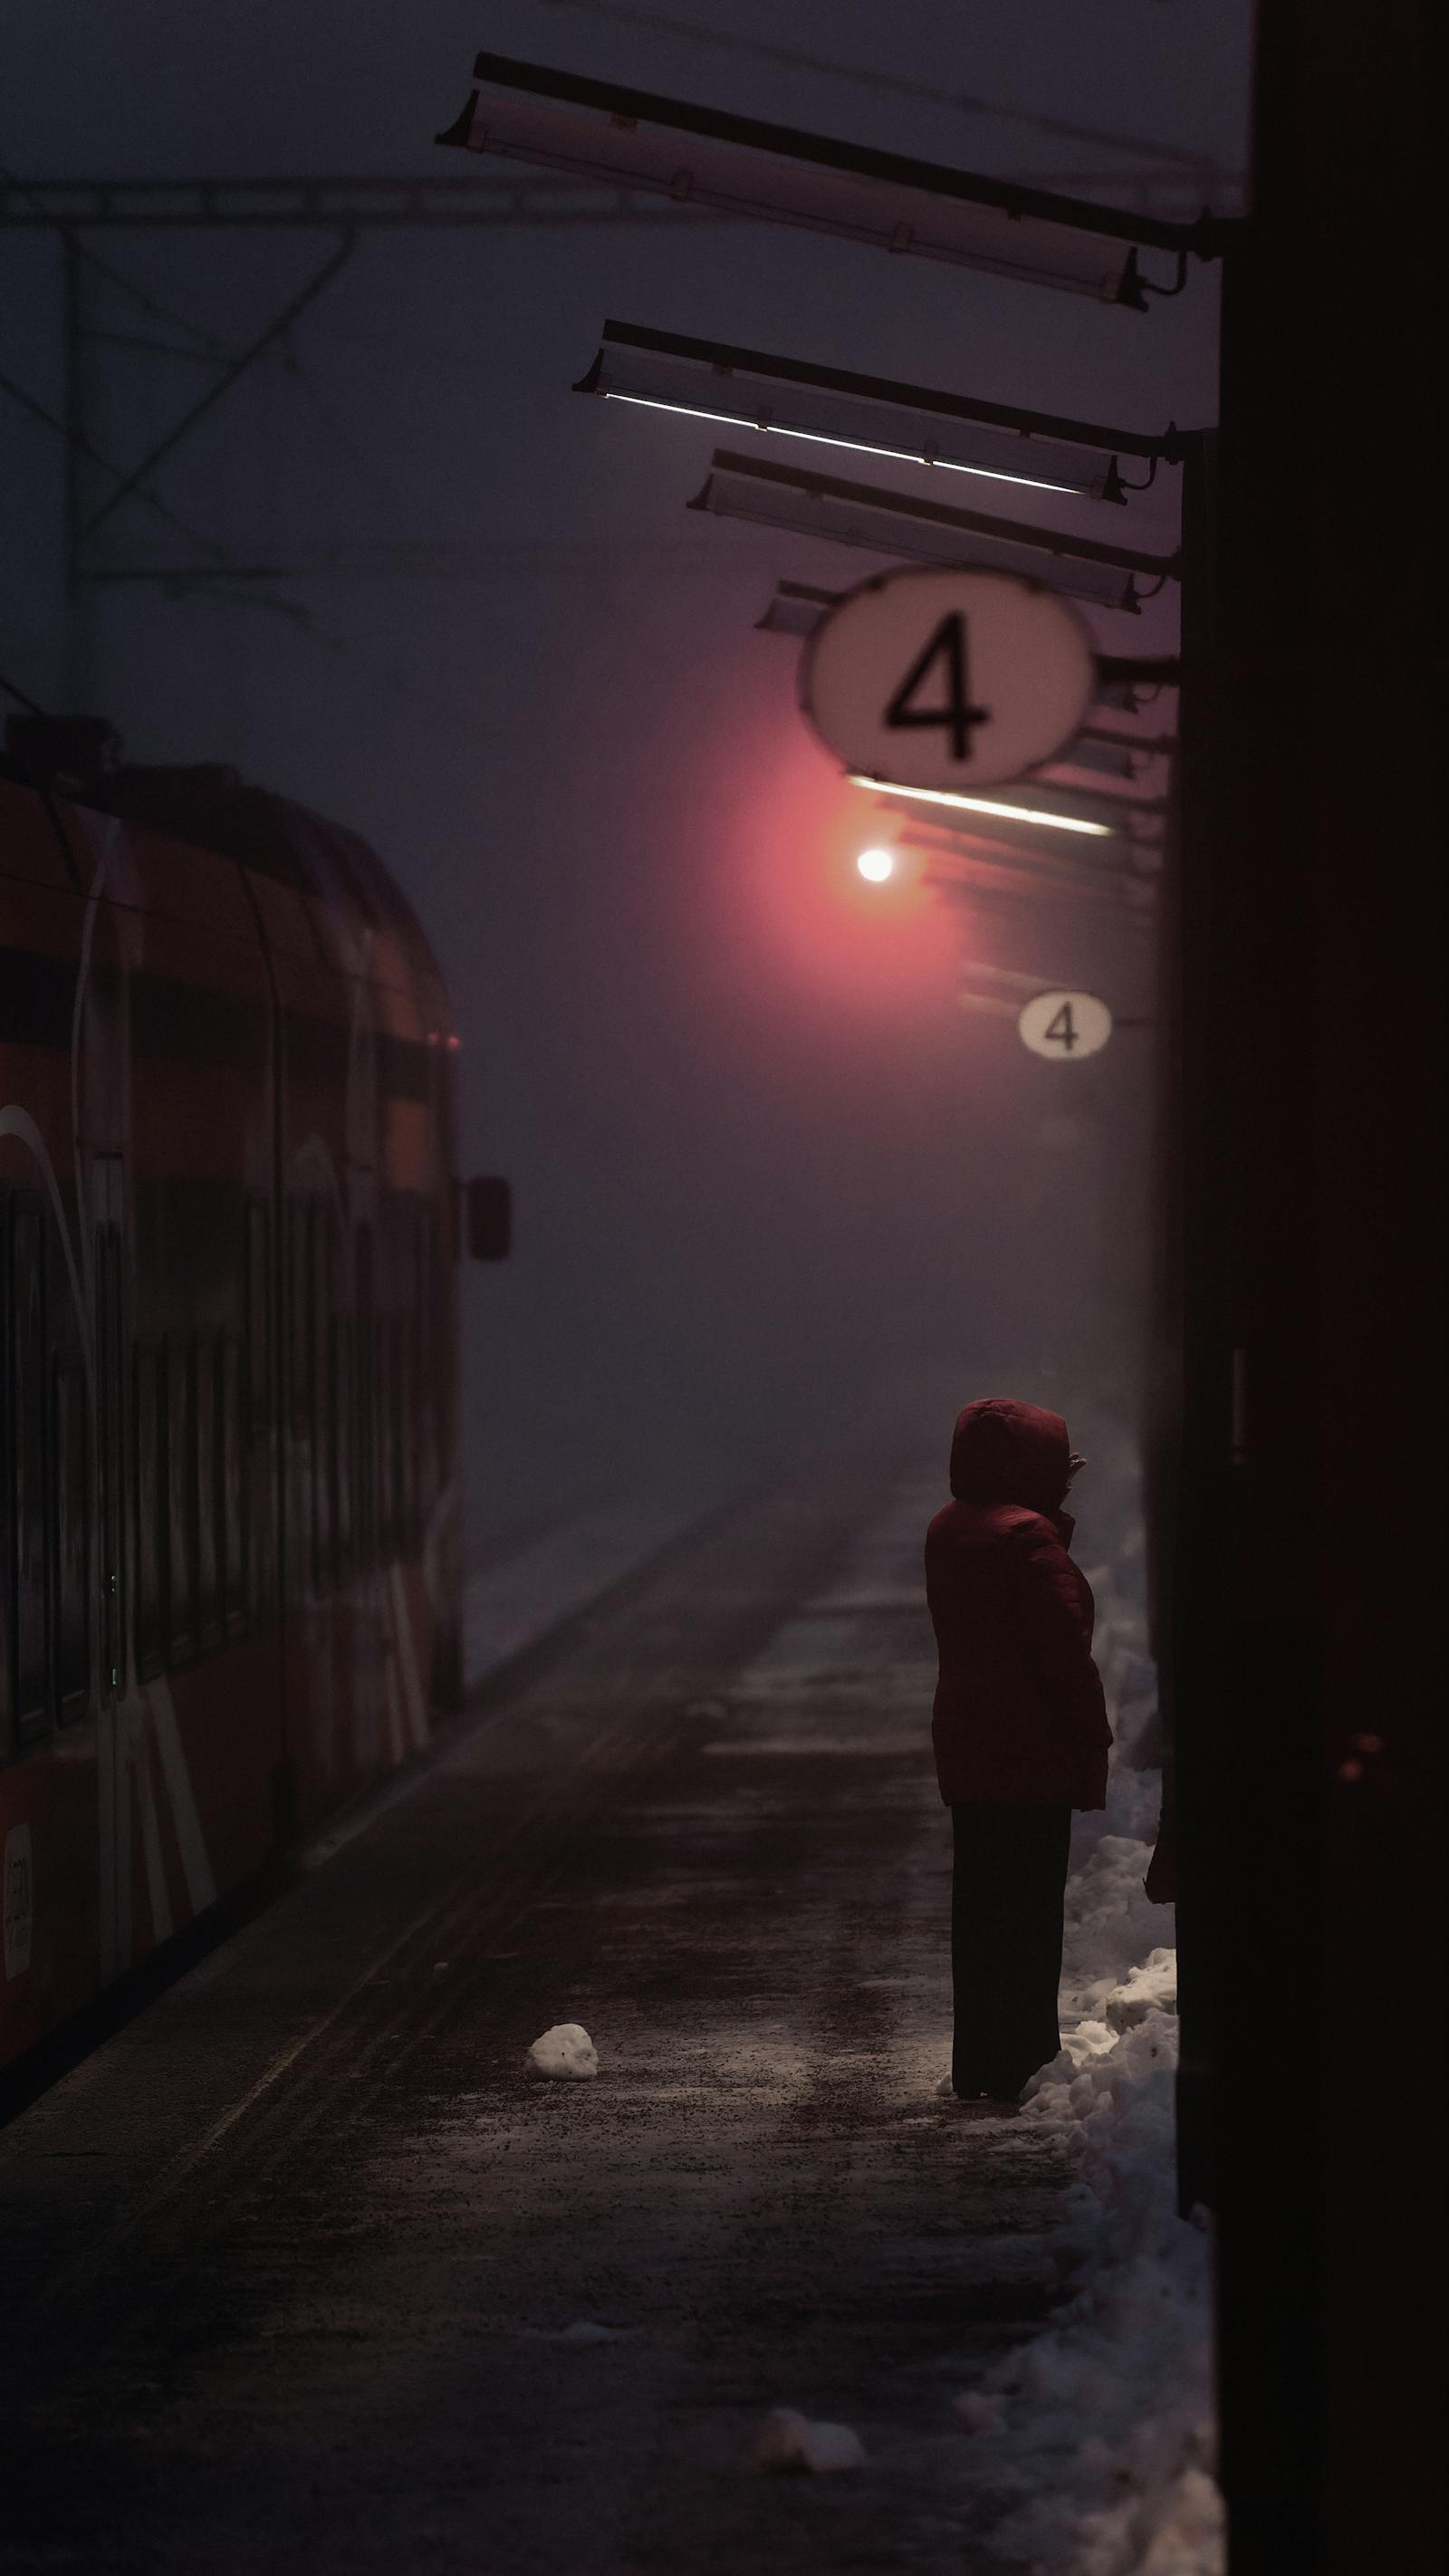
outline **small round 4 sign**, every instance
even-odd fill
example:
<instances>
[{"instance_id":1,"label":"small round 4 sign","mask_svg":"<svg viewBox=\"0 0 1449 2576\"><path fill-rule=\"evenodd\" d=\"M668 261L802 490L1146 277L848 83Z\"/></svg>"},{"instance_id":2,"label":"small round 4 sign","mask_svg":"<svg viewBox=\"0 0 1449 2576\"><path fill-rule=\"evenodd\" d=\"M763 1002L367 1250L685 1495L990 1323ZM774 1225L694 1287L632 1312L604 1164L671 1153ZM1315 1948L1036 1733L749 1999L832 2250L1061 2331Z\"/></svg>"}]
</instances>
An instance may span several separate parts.
<instances>
[{"instance_id":1,"label":"small round 4 sign","mask_svg":"<svg viewBox=\"0 0 1449 2576\"><path fill-rule=\"evenodd\" d=\"M1024 1044L1036 1054L1062 1062L1075 1062L1101 1051L1112 1034L1113 1020L1109 1008L1097 997L1081 991L1055 990L1040 993L1027 1002L1018 1016L1018 1030Z\"/></svg>"},{"instance_id":2,"label":"small round 4 sign","mask_svg":"<svg viewBox=\"0 0 1449 2576\"><path fill-rule=\"evenodd\" d=\"M904 568L876 576L846 595L821 621L805 644L800 671L801 710L821 741L857 775L917 788L969 791L1014 779L1060 752L1084 722L1098 679L1091 637L1072 606L1045 586L1017 576L950 567Z\"/></svg>"}]
</instances>

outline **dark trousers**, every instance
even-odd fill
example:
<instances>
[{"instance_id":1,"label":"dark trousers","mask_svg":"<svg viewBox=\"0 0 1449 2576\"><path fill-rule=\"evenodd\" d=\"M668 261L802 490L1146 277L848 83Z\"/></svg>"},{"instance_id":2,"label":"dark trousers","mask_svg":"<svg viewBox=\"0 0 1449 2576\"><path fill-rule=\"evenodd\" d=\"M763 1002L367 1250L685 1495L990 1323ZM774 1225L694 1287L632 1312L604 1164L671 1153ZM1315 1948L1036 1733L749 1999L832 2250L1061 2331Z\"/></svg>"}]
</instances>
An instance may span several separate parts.
<instances>
[{"instance_id":1,"label":"dark trousers","mask_svg":"<svg viewBox=\"0 0 1449 2576\"><path fill-rule=\"evenodd\" d=\"M1058 2001L1063 1942L1063 1908L1072 1820L1070 1807L972 1803L953 1804L952 1964L954 2003L953 2087L958 2094L1014 2099L1034 2072L1059 2050Z\"/></svg>"}]
</instances>

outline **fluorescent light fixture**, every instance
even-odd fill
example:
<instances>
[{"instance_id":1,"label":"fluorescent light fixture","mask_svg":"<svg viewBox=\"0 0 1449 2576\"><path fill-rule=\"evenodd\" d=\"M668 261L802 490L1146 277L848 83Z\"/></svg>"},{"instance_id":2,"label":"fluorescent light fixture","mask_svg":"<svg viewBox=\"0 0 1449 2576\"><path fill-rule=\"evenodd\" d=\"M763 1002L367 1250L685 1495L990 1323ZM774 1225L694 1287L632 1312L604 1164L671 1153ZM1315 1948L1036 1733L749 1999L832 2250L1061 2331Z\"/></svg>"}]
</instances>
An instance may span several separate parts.
<instances>
[{"instance_id":1,"label":"fluorescent light fixture","mask_svg":"<svg viewBox=\"0 0 1449 2576\"><path fill-rule=\"evenodd\" d=\"M764 424L742 424L737 413L706 410L696 407L628 393L612 388L599 388L607 398L635 406L665 412L727 426L747 425L760 427Z\"/></svg>"},{"instance_id":2,"label":"fluorescent light fixture","mask_svg":"<svg viewBox=\"0 0 1449 2576\"><path fill-rule=\"evenodd\" d=\"M1176 734L1153 734L1127 732L1090 721L1082 729L1078 742L1090 742L1129 754L1136 763L1172 757L1178 749ZM1108 702L1104 691L1099 699L1104 707ZM1075 744L1070 756L1076 758Z\"/></svg>"},{"instance_id":3,"label":"fluorescent light fixture","mask_svg":"<svg viewBox=\"0 0 1449 2576\"><path fill-rule=\"evenodd\" d=\"M1099 683L1096 700L1106 710L1134 714L1140 712L1143 703L1135 683L1116 677L1103 670L1099 660Z\"/></svg>"},{"instance_id":4,"label":"fluorescent light fixture","mask_svg":"<svg viewBox=\"0 0 1449 2576\"><path fill-rule=\"evenodd\" d=\"M1049 584L1066 595L1134 614L1139 605L1134 577L1139 573L1157 583L1177 576L1179 560L952 506L918 495L817 474L805 469L719 449L705 484L689 508L917 561L1008 572Z\"/></svg>"},{"instance_id":5,"label":"fluorescent light fixture","mask_svg":"<svg viewBox=\"0 0 1449 2576\"><path fill-rule=\"evenodd\" d=\"M908 786L851 772L850 784L887 796L985 815L990 817L1092 837L1113 837L1113 827L1102 822L949 791Z\"/></svg>"},{"instance_id":6,"label":"fluorescent light fixture","mask_svg":"<svg viewBox=\"0 0 1449 2576\"><path fill-rule=\"evenodd\" d=\"M788 634L802 638L813 633L823 615L837 604L843 593L781 578L763 614L756 622L756 631Z\"/></svg>"},{"instance_id":7,"label":"fluorescent light fixture","mask_svg":"<svg viewBox=\"0 0 1449 2576\"><path fill-rule=\"evenodd\" d=\"M1146 462L1141 484L1151 480L1159 460L1179 461L1187 443L1178 433L1127 432L906 383L610 319L604 324L599 351L574 391L646 408L1004 484L1125 503L1128 492L1118 467L1122 456Z\"/></svg>"},{"instance_id":8,"label":"fluorescent light fixture","mask_svg":"<svg viewBox=\"0 0 1449 2576\"><path fill-rule=\"evenodd\" d=\"M917 827L901 831L900 845L956 866L989 867L998 870L1003 879L1028 879L1071 889L1116 890L1127 900L1154 894L1155 880L1127 862L1098 851L1089 855L1040 841L1002 840L993 830L968 823L937 823L931 817L912 818Z\"/></svg>"},{"instance_id":9,"label":"fluorescent light fixture","mask_svg":"<svg viewBox=\"0 0 1449 2576\"><path fill-rule=\"evenodd\" d=\"M1014 785L1046 790L1054 799L1059 795L1086 801L1087 811L1097 810L1120 827L1147 823L1154 829L1166 810L1166 798L1142 791L1135 781L1127 784L1109 783L1079 760L1075 745L1058 758L1020 774Z\"/></svg>"},{"instance_id":10,"label":"fluorescent light fixture","mask_svg":"<svg viewBox=\"0 0 1449 2576\"><path fill-rule=\"evenodd\" d=\"M886 460L926 466L936 470L973 475L1021 487L1061 494L1079 494L1086 488L1078 482L1056 481L936 456L915 449L872 444L860 440L731 413L711 412L688 405L602 388L605 398L644 408L813 443Z\"/></svg>"},{"instance_id":11,"label":"fluorescent light fixture","mask_svg":"<svg viewBox=\"0 0 1449 2576\"><path fill-rule=\"evenodd\" d=\"M929 888L1009 911L1024 902L1061 902L1100 912L1110 912L1142 924L1154 919L1155 891L1148 885L1094 864L1033 862L993 844L948 848L928 839L907 834L904 844L930 862L920 881Z\"/></svg>"},{"instance_id":12,"label":"fluorescent light fixture","mask_svg":"<svg viewBox=\"0 0 1449 2576\"><path fill-rule=\"evenodd\" d=\"M663 194L677 204L787 224L1036 284L1047 284L1145 312L1151 291L1177 291L1189 256L1216 257L1221 229L1208 218L1184 225L707 108L485 52L474 61L477 90L439 142L559 170L614 188ZM1155 247L1174 259L1175 283L1144 278L1137 253Z\"/></svg>"},{"instance_id":13,"label":"fluorescent light fixture","mask_svg":"<svg viewBox=\"0 0 1449 2576\"><path fill-rule=\"evenodd\" d=\"M1022 905L1055 904L1103 916L1115 916L1126 928L1151 929L1156 919L1150 907L1132 905L1110 895L1086 897L1062 886L1002 886L983 884L963 874L946 876L927 874L921 881L928 890L965 901L972 909L1000 913L1004 918L1020 921Z\"/></svg>"},{"instance_id":14,"label":"fluorescent light fixture","mask_svg":"<svg viewBox=\"0 0 1449 2576\"><path fill-rule=\"evenodd\" d=\"M1019 1004L1004 999L998 995L983 994L963 986L956 995L958 1008L987 1016L995 1016L1015 1021L1020 1018Z\"/></svg>"},{"instance_id":15,"label":"fluorescent light fixture","mask_svg":"<svg viewBox=\"0 0 1449 2576\"><path fill-rule=\"evenodd\" d=\"M1053 771L1062 768L1084 771L1096 777L1106 777L1131 783L1138 774L1137 763L1130 746L1107 742L1083 729L1057 756L1049 766Z\"/></svg>"},{"instance_id":16,"label":"fluorescent light fixture","mask_svg":"<svg viewBox=\"0 0 1449 2576\"><path fill-rule=\"evenodd\" d=\"M1011 983L1031 994L1054 989L1067 989L1061 978L1039 973L1035 974L1019 969L1011 969L974 957L970 962L970 971L973 976L991 981Z\"/></svg>"}]
</instances>

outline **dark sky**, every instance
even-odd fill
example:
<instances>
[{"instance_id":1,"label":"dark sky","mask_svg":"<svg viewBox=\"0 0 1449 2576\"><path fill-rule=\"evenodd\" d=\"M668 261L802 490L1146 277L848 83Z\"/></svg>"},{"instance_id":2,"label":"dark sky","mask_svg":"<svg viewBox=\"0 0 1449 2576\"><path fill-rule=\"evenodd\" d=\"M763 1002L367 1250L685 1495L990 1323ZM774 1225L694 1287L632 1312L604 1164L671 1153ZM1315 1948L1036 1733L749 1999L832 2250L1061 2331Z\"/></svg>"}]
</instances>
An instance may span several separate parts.
<instances>
[{"instance_id":1,"label":"dark sky","mask_svg":"<svg viewBox=\"0 0 1449 2576\"><path fill-rule=\"evenodd\" d=\"M770 1457L843 1421L893 1363L1047 1344L1115 1237L1140 1123L1140 1061L1126 1032L1069 1099L1003 1022L964 1015L955 1002L963 937L999 960L1096 983L1122 1011L1146 1007L1141 963L1051 915L969 923L923 896L868 908L849 876L865 815L799 723L790 643L751 631L778 574L844 585L876 559L686 515L717 433L571 397L606 314L1143 427L1211 417L1215 307L1210 273L1148 317L762 226L694 224L366 236L338 283L167 471L172 505L252 560L339 559L280 587L310 626L266 608L113 586L95 620L87 688L141 758L221 758L362 828L409 889L446 964L461 1027L467 1157L518 1182L518 1259L469 1283L475 1493L494 1526L644 1473ZM430 145L462 105L479 44L973 167L1043 177L1132 167L1131 155L1032 126L1033 115L1242 163L1247 9L1170 0L900 0L888 11L853 0L680 0L633 16L692 19L724 42L689 39L556 0L340 7L335 0L9 0L0 159L20 175L177 175L474 168ZM49 704L74 694L59 588L60 441L0 399L4 446L0 666ZM159 305L238 347L323 256L315 237L112 237L98 246ZM198 382L194 367L97 342L95 443L132 459ZM54 245L6 235L4 368L53 405L60 357ZM95 276L92 322L135 338L174 330ZM114 527L117 561L155 560L164 531L134 507ZM1172 642L1162 616L1099 625L1108 649ZM1168 541L1172 479L1132 516L1134 541ZM776 64L750 46L791 48L876 77ZM399 545L428 547L436 577L399 572ZM962 93L1016 113L963 113Z\"/></svg>"}]
</instances>

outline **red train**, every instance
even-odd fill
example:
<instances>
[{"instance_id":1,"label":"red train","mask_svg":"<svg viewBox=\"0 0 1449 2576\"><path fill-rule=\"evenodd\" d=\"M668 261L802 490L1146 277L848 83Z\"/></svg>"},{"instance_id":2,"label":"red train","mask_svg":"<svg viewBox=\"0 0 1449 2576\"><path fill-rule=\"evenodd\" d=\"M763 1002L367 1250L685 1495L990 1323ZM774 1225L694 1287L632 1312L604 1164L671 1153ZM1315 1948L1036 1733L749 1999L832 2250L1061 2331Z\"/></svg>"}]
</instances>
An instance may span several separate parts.
<instances>
[{"instance_id":1,"label":"red train","mask_svg":"<svg viewBox=\"0 0 1449 2576\"><path fill-rule=\"evenodd\" d=\"M457 1432L459 1187L454 1173L453 1033L442 978L414 916L372 850L354 835L223 770L107 767L102 731L18 724L0 775L0 1827L5 1899L0 2064L14 2058L261 1867L278 1847L426 1742L433 1710L461 1692L461 1567ZM503 1185L477 1183L468 1209L475 1252L507 1249Z\"/></svg>"}]
</instances>

